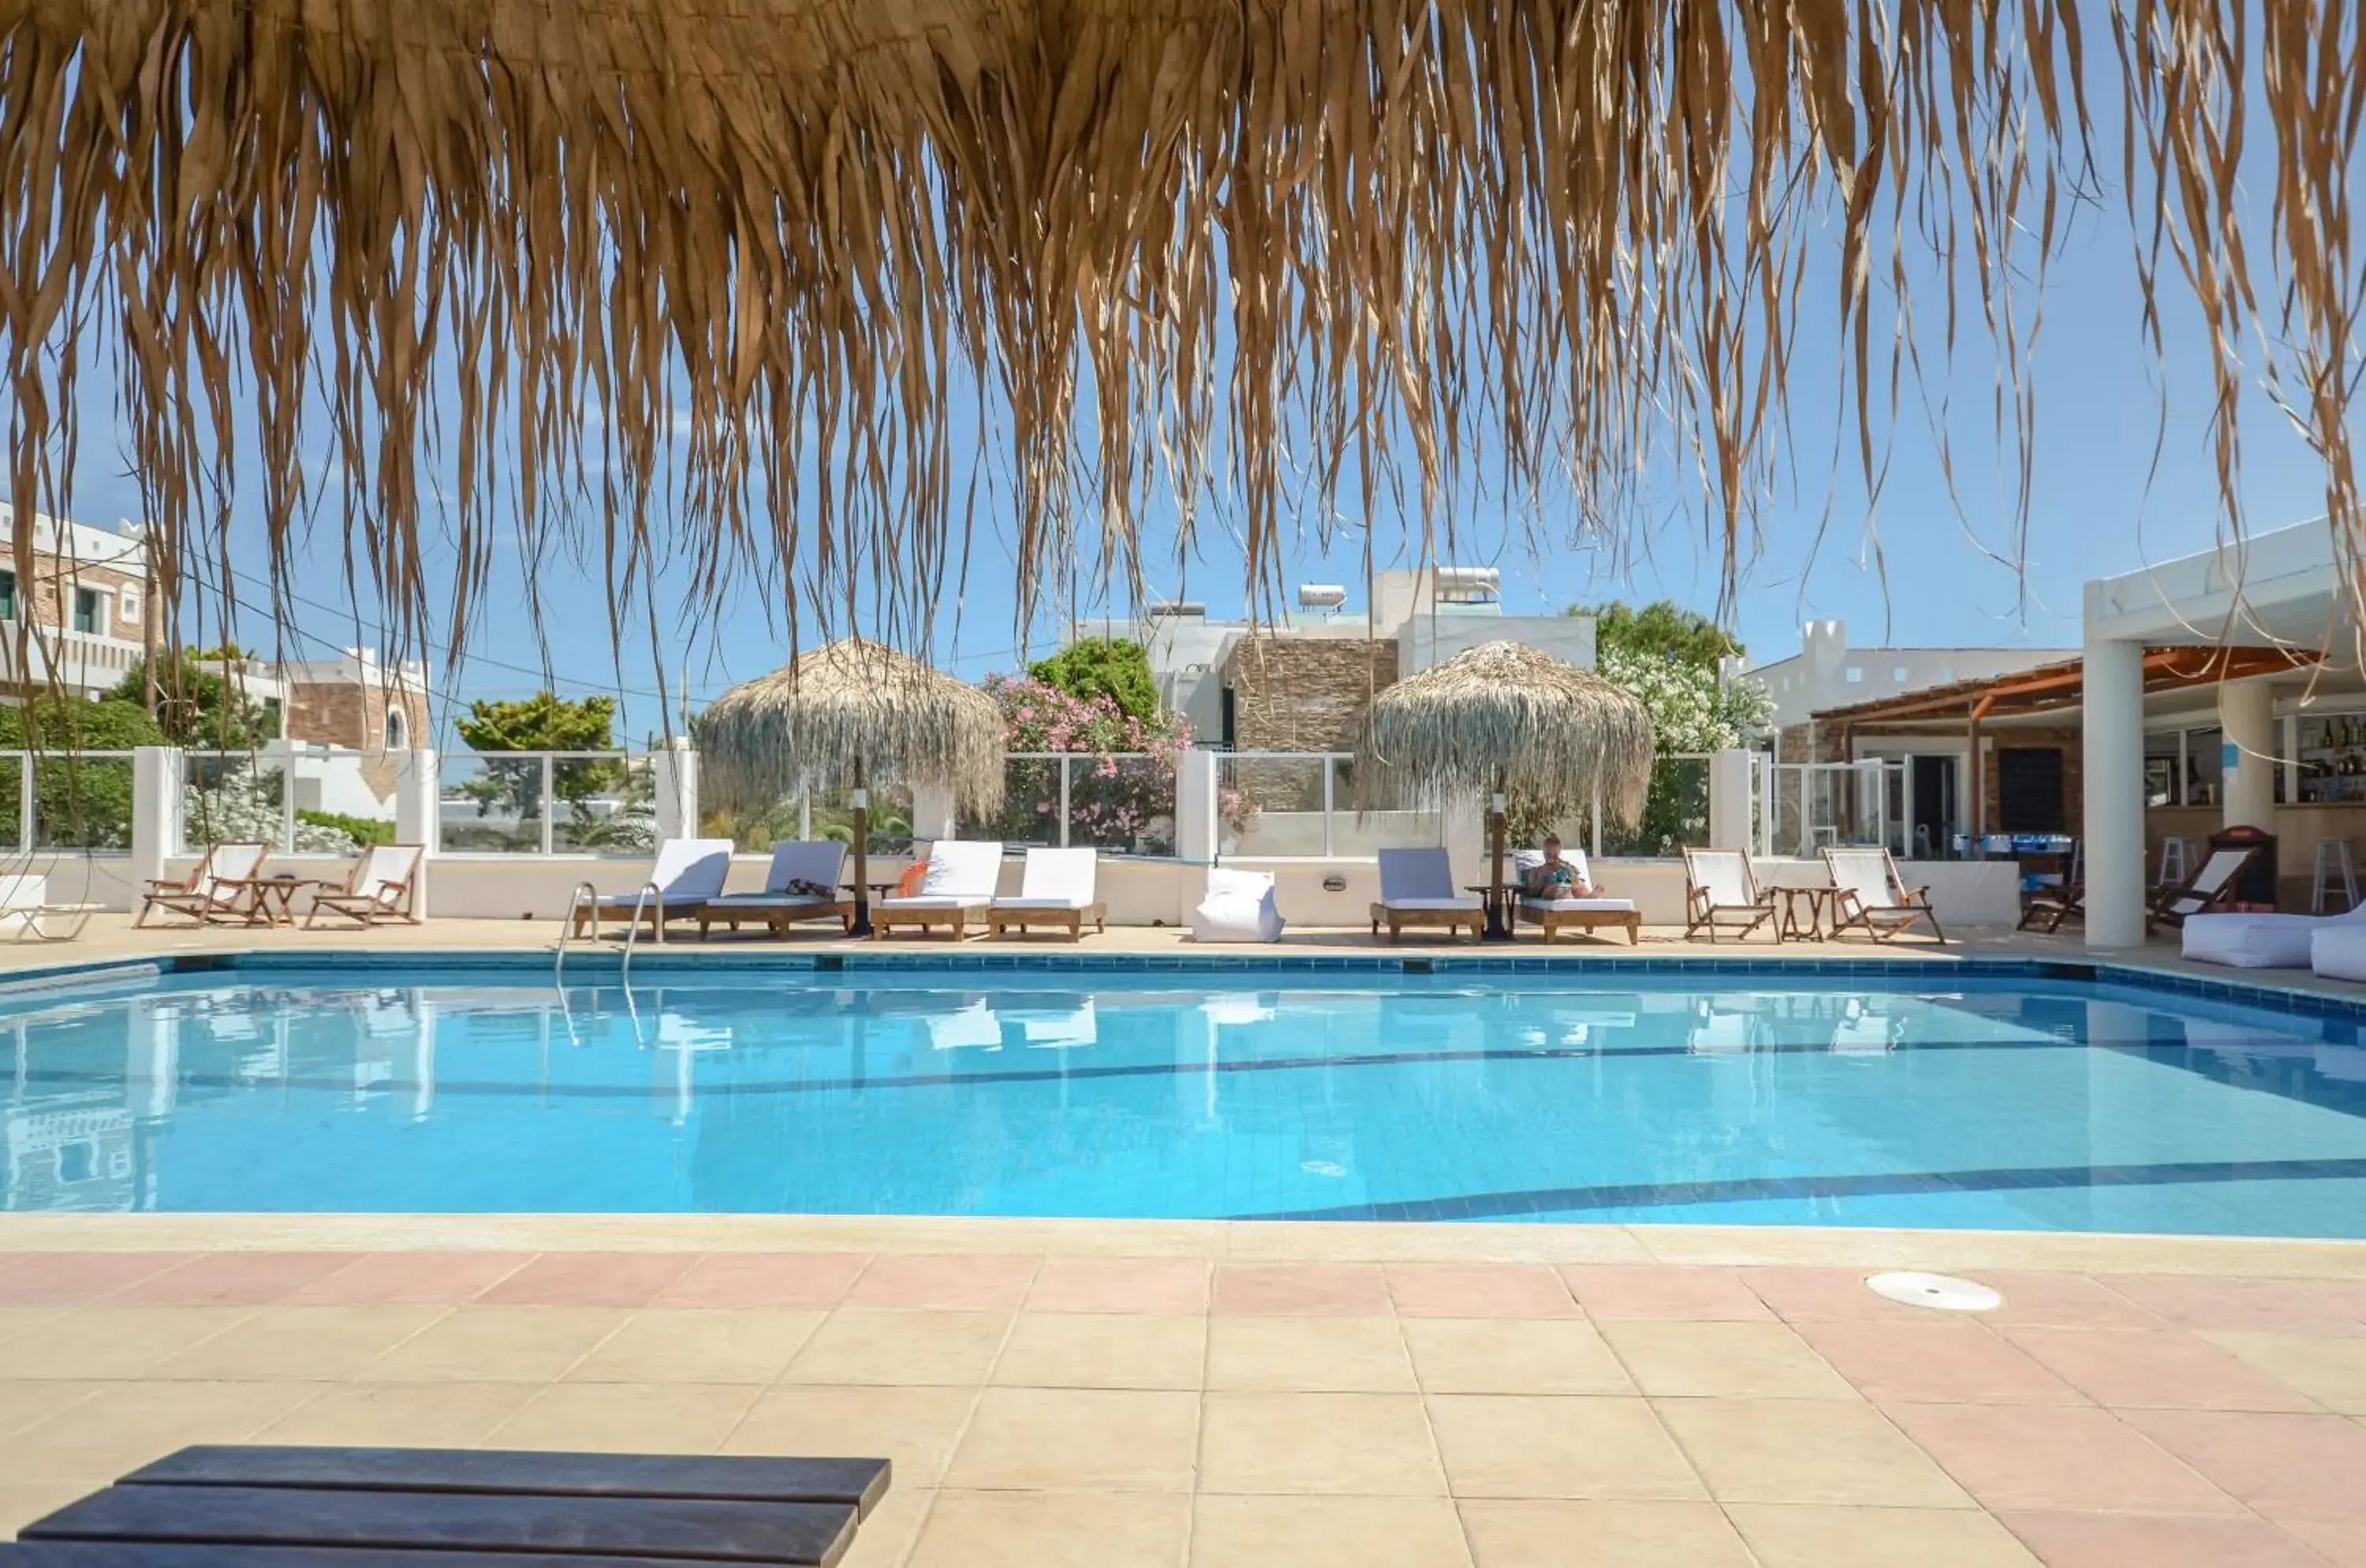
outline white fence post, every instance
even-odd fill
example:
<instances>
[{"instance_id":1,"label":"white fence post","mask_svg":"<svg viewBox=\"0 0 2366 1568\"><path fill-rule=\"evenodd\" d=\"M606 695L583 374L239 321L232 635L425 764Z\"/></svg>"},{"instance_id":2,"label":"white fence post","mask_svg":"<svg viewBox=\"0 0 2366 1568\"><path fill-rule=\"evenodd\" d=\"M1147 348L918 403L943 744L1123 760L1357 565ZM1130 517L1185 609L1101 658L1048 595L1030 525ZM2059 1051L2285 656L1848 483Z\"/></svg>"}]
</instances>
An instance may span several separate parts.
<instances>
[{"instance_id":1,"label":"white fence post","mask_svg":"<svg viewBox=\"0 0 2366 1568\"><path fill-rule=\"evenodd\" d=\"M431 750L413 750L398 754L394 808L397 842L422 845L425 852L415 890L414 913L423 918L428 914L433 860L440 849L440 773L438 753Z\"/></svg>"},{"instance_id":2,"label":"white fence post","mask_svg":"<svg viewBox=\"0 0 2366 1568\"><path fill-rule=\"evenodd\" d=\"M955 793L949 785L916 783L912 786L912 832L917 854L918 843L955 839L957 830Z\"/></svg>"},{"instance_id":3,"label":"white fence post","mask_svg":"<svg viewBox=\"0 0 2366 1568\"><path fill-rule=\"evenodd\" d=\"M1749 852L1755 848L1752 829L1752 753L1740 750L1722 750L1711 754L1708 764L1708 839L1711 849Z\"/></svg>"},{"instance_id":4,"label":"white fence post","mask_svg":"<svg viewBox=\"0 0 2366 1568\"><path fill-rule=\"evenodd\" d=\"M662 749L651 754L656 806L656 826L659 840L697 836L699 822L697 756L686 736L670 738Z\"/></svg>"},{"instance_id":5,"label":"white fence post","mask_svg":"<svg viewBox=\"0 0 2366 1568\"><path fill-rule=\"evenodd\" d=\"M1219 753L1211 750L1187 748L1179 752L1176 785L1177 856L1182 862L1205 864L1214 862L1219 845L1217 771Z\"/></svg>"},{"instance_id":6,"label":"white fence post","mask_svg":"<svg viewBox=\"0 0 2366 1568\"><path fill-rule=\"evenodd\" d=\"M163 878L165 860L179 849L182 752L171 747L153 746L135 748L132 760L133 785L130 874L137 884ZM31 771L28 763L24 770L28 782Z\"/></svg>"}]
</instances>

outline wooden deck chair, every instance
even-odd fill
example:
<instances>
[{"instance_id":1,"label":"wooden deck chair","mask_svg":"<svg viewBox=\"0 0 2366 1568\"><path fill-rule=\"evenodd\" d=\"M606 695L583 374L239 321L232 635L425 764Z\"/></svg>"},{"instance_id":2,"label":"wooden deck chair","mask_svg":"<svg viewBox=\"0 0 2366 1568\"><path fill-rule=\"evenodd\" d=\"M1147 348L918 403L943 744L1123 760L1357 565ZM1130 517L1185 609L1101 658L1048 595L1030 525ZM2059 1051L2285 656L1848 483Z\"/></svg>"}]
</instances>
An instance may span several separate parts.
<instances>
[{"instance_id":1,"label":"wooden deck chair","mask_svg":"<svg viewBox=\"0 0 2366 1568\"><path fill-rule=\"evenodd\" d=\"M2158 893L2147 910L2146 930L2148 936L2161 924L2180 928L2191 916L2221 910L2233 902L2243 874L2266 849L2262 843L2213 850L2202 865L2182 886Z\"/></svg>"},{"instance_id":2,"label":"wooden deck chair","mask_svg":"<svg viewBox=\"0 0 2366 1568\"><path fill-rule=\"evenodd\" d=\"M324 912L366 926L392 922L421 923L415 912L417 881L424 851L421 845L398 844L370 846L357 862L344 890L320 890L313 897L305 923L310 930Z\"/></svg>"},{"instance_id":3,"label":"wooden deck chair","mask_svg":"<svg viewBox=\"0 0 2366 1568\"><path fill-rule=\"evenodd\" d=\"M601 896L573 908L573 935L596 937L602 914L621 914L630 925L639 909L655 935L670 920L696 918L707 901L722 894L730 870L733 842L727 839L670 839L659 843L652 869L641 890ZM653 886L655 893L644 900L643 894Z\"/></svg>"},{"instance_id":4,"label":"wooden deck chair","mask_svg":"<svg viewBox=\"0 0 2366 1568\"><path fill-rule=\"evenodd\" d=\"M1720 930L1730 931L1739 940L1774 919L1775 908L1771 897L1758 886L1748 855L1739 851L1682 849L1687 885L1686 938L1706 931L1713 943Z\"/></svg>"},{"instance_id":5,"label":"wooden deck chair","mask_svg":"<svg viewBox=\"0 0 2366 1568\"><path fill-rule=\"evenodd\" d=\"M1906 888L1887 848L1881 846L1826 847L1821 852L1835 890L1833 936L1856 928L1877 942L1894 941L1922 922L1942 945L1946 941L1930 904L1928 887Z\"/></svg>"},{"instance_id":6,"label":"wooden deck chair","mask_svg":"<svg viewBox=\"0 0 2366 1568\"><path fill-rule=\"evenodd\" d=\"M1474 940L1483 936L1484 906L1479 897L1455 892L1448 852L1442 847L1380 849L1377 855L1381 898L1369 906L1370 931L1377 937L1385 923L1391 942L1397 941L1407 926L1442 927L1451 933L1466 929Z\"/></svg>"},{"instance_id":7,"label":"wooden deck chair","mask_svg":"<svg viewBox=\"0 0 2366 1568\"><path fill-rule=\"evenodd\" d=\"M789 841L774 844L761 892L719 895L705 901L696 912L701 940L707 938L713 921L722 920L736 933L742 919L762 921L774 937L785 936L789 928L801 921L835 920L842 933L851 931L854 921L854 902L840 890L846 847L834 840Z\"/></svg>"},{"instance_id":8,"label":"wooden deck chair","mask_svg":"<svg viewBox=\"0 0 2366 1568\"><path fill-rule=\"evenodd\" d=\"M248 884L255 877L269 850L260 842L226 842L212 845L186 878L152 880L148 886L134 926L145 926L151 913L160 909L186 916L200 925L222 919L244 921L248 916Z\"/></svg>"},{"instance_id":9,"label":"wooden deck chair","mask_svg":"<svg viewBox=\"0 0 2366 1568\"><path fill-rule=\"evenodd\" d=\"M1031 847L1026 851L1020 893L1015 897L997 897L992 901L987 918L989 938L1000 938L1014 927L1023 933L1036 925L1066 931L1071 942L1081 942L1084 922L1090 921L1098 933L1106 933L1107 905L1097 897L1097 852L1094 849Z\"/></svg>"},{"instance_id":10,"label":"wooden deck chair","mask_svg":"<svg viewBox=\"0 0 2366 1568\"><path fill-rule=\"evenodd\" d=\"M943 926L955 942L963 939L974 924L984 924L995 898L1003 854L1002 842L941 840L931 845L918 893L880 899L871 906L874 937L885 941L898 927L926 931Z\"/></svg>"}]
</instances>

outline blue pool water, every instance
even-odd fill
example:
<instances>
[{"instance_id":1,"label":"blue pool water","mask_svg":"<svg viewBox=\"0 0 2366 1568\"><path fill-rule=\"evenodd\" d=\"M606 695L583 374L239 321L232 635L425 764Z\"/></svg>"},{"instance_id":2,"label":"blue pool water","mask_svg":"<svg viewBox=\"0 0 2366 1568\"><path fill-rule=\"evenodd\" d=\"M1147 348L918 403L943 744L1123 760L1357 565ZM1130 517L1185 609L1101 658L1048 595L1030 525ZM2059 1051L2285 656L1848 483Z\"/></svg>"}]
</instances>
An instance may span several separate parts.
<instances>
[{"instance_id":1,"label":"blue pool water","mask_svg":"<svg viewBox=\"0 0 2366 1568\"><path fill-rule=\"evenodd\" d=\"M1094 1216L1764 1223L2366 1236L2366 1055L2355 1025L2101 983L2037 979L1896 982L1822 976L1346 975L1268 969L1229 976L1135 972L720 973L558 991L536 976L385 970L174 975L132 992L68 994L0 1009L0 1095L6 1096L0 1208L21 1210L828 1213Z\"/></svg>"}]
</instances>

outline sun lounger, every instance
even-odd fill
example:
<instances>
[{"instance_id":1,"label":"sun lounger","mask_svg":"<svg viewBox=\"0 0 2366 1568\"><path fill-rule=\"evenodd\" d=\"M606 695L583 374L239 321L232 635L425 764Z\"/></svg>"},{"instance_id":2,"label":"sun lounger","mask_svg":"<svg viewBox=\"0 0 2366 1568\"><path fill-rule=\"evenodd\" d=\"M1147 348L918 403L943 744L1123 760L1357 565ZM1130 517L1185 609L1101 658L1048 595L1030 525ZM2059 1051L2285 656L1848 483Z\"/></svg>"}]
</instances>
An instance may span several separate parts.
<instances>
[{"instance_id":1,"label":"sun lounger","mask_svg":"<svg viewBox=\"0 0 2366 1568\"><path fill-rule=\"evenodd\" d=\"M890 1483L888 1461L437 1450L208 1446L184 1449L23 1528L16 1545L0 1545L0 1568L163 1568L282 1562L313 1568L379 1568L389 1562L477 1563L727 1561L751 1564L817 1565L838 1562Z\"/></svg>"},{"instance_id":2,"label":"sun lounger","mask_svg":"<svg viewBox=\"0 0 2366 1568\"><path fill-rule=\"evenodd\" d=\"M1027 850L1020 896L994 897L987 917L989 937L1000 937L1013 926L1023 931L1036 925L1065 930L1073 941L1081 942L1083 922L1090 919L1098 934L1106 931L1106 904L1097 899L1097 852L1089 848L1063 849L1034 847Z\"/></svg>"},{"instance_id":3,"label":"sun lounger","mask_svg":"<svg viewBox=\"0 0 2366 1568\"><path fill-rule=\"evenodd\" d=\"M48 877L41 873L0 876L0 925L15 925L14 941L35 940L44 942L72 941L79 936L92 916L105 907L96 903L62 903L51 900L48 895ZM70 920L70 926L62 931L51 930L47 921Z\"/></svg>"},{"instance_id":4,"label":"sun lounger","mask_svg":"<svg viewBox=\"0 0 2366 1568\"><path fill-rule=\"evenodd\" d=\"M1448 852L1443 848L1381 849L1378 856L1381 897L1369 909L1371 934L1378 936L1385 923L1391 941L1398 940L1405 927L1442 927L1452 932L1466 929L1474 939L1483 935L1484 907L1478 896L1455 893Z\"/></svg>"},{"instance_id":5,"label":"sun lounger","mask_svg":"<svg viewBox=\"0 0 2366 1568\"><path fill-rule=\"evenodd\" d=\"M1000 842L940 840L931 846L923 882L917 895L884 898L873 904L872 913L875 936L885 939L898 927L927 930L944 926L955 941L963 940L972 923L984 921L994 901L1004 848Z\"/></svg>"},{"instance_id":6,"label":"sun lounger","mask_svg":"<svg viewBox=\"0 0 2366 1568\"><path fill-rule=\"evenodd\" d=\"M1748 855L1737 851L1700 850L1685 847L1682 851L1687 883L1687 938L1706 931L1713 943L1721 931L1728 931L1743 940L1753 931L1773 921L1776 910L1771 897L1758 886Z\"/></svg>"},{"instance_id":7,"label":"sun lounger","mask_svg":"<svg viewBox=\"0 0 2366 1568\"><path fill-rule=\"evenodd\" d=\"M727 839L674 839L661 842L648 881L637 892L602 896L575 908L575 936L596 935L602 914L621 914L629 922L640 908L656 933L669 921L696 917L705 903L722 893L729 870L733 844Z\"/></svg>"},{"instance_id":8,"label":"sun lounger","mask_svg":"<svg viewBox=\"0 0 2366 1568\"><path fill-rule=\"evenodd\" d=\"M2146 911L2146 935L2158 924L2181 927L2188 919L2215 911L2234 899L2242 874L2265 847L2257 844L2214 850L2184 886L2158 893Z\"/></svg>"},{"instance_id":9,"label":"sun lounger","mask_svg":"<svg viewBox=\"0 0 2366 1568\"><path fill-rule=\"evenodd\" d=\"M2186 959L2239 968L2308 968L2312 964L2315 941L2321 933L2347 927L2366 930L2366 906L2327 917L2270 912L2203 913L2188 917L2181 925L2180 953Z\"/></svg>"},{"instance_id":10,"label":"sun lounger","mask_svg":"<svg viewBox=\"0 0 2366 1568\"><path fill-rule=\"evenodd\" d=\"M247 920L252 883L269 851L263 843L230 842L212 845L186 879L150 881L134 926L145 926L151 913L160 909L187 916L201 925L218 919Z\"/></svg>"},{"instance_id":11,"label":"sun lounger","mask_svg":"<svg viewBox=\"0 0 2366 1568\"><path fill-rule=\"evenodd\" d=\"M366 849L342 891L324 888L315 894L305 922L309 930L325 913L355 921L365 927L389 922L420 923L415 913L416 886L424 850L419 845L377 845Z\"/></svg>"},{"instance_id":12,"label":"sun lounger","mask_svg":"<svg viewBox=\"0 0 2366 1568\"><path fill-rule=\"evenodd\" d=\"M1835 893L1833 936L1856 928L1877 942L1891 942L1907 933L1917 922L1928 925L1931 934L1943 945L1946 941L1930 904L1927 888L1906 889L1888 850L1879 846L1826 847L1822 852Z\"/></svg>"},{"instance_id":13,"label":"sun lounger","mask_svg":"<svg viewBox=\"0 0 2366 1568\"><path fill-rule=\"evenodd\" d=\"M1520 851L1514 855L1514 867L1522 892L1517 903L1516 920L1540 928L1548 943L1563 929L1589 932L1604 927L1625 930L1632 945L1639 943L1640 912L1632 899L1598 897L1540 897L1527 891L1529 876L1544 863L1541 851ZM1583 851L1565 851L1563 858L1589 886L1593 881Z\"/></svg>"},{"instance_id":14,"label":"sun lounger","mask_svg":"<svg viewBox=\"0 0 2366 1568\"><path fill-rule=\"evenodd\" d=\"M844 844L828 840L793 841L774 844L761 892L719 895L705 901L697 911L700 939L707 937L712 922L721 920L736 932L742 919L762 921L775 936L784 935L788 927L802 920L836 919L842 931L851 930L854 919L854 904L839 891L846 851Z\"/></svg>"},{"instance_id":15,"label":"sun lounger","mask_svg":"<svg viewBox=\"0 0 2366 1568\"><path fill-rule=\"evenodd\" d=\"M1278 909L1275 877L1269 873L1211 866L1208 872L1202 899L1193 911L1190 921L1193 940L1198 942L1271 943L1279 942L1285 923Z\"/></svg>"}]
</instances>

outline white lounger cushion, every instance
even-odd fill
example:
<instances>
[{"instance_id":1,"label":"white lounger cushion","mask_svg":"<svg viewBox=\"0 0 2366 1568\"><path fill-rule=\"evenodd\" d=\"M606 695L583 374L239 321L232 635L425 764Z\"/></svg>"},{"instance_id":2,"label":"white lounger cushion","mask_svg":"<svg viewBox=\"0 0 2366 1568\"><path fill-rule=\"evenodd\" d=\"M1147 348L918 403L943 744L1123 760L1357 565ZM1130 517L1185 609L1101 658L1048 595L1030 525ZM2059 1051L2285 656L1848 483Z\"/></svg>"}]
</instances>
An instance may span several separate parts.
<instances>
[{"instance_id":1,"label":"white lounger cushion","mask_svg":"<svg viewBox=\"0 0 2366 1568\"><path fill-rule=\"evenodd\" d=\"M1543 911L1634 911L1638 907L1633 899L1625 898L1594 897L1580 898L1548 898L1526 896L1520 901L1522 908Z\"/></svg>"},{"instance_id":2,"label":"white lounger cushion","mask_svg":"<svg viewBox=\"0 0 2366 1568\"><path fill-rule=\"evenodd\" d=\"M648 882L656 884L663 902L670 908L703 903L722 894L730 868L733 841L724 839L675 839L662 842ZM604 896L598 900L600 908L631 909L641 893L637 891Z\"/></svg>"},{"instance_id":3,"label":"white lounger cushion","mask_svg":"<svg viewBox=\"0 0 2366 1568\"><path fill-rule=\"evenodd\" d=\"M1080 901L1067 897L1001 897L993 900L993 908L1004 910L1080 910L1089 908L1092 901L1088 899Z\"/></svg>"},{"instance_id":4,"label":"white lounger cushion","mask_svg":"<svg viewBox=\"0 0 2366 1568\"><path fill-rule=\"evenodd\" d=\"M2311 935L2311 965L2316 975L2324 977L2352 981L2366 981L2366 921L2340 920L2322 922Z\"/></svg>"},{"instance_id":5,"label":"white lounger cushion","mask_svg":"<svg viewBox=\"0 0 2366 1568\"><path fill-rule=\"evenodd\" d=\"M996 894L1004 848L999 841L971 841L941 840L931 846L918 898L939 900L963 907L988 904ZM929 907L915 900L891 899L886 902L893 907Z\"/></svg>"},{"instance_id":6,"label":"white lounger cushion","mask_svg":"<svg viewBox=\"0 0 2366 1568\"><path fill-rule=\"evenodd\" d=\"M1275 877L1270 874L1217 867L1209 870L1203 899L1192 913L1191 927L1195 942L1277 942L1285 926L1278 908Z\"/></svg>"},{"instance_id":7,"label":"white lounger cushion","mask_svg":"<svg viewBox=\"0 0 2366 1568\"><path fill-rule=\"evenodd\" d=\"M1378 854L1381 904L1392 908L1417 909L1476 909L1482 907L1476 896L1458 896L1453 884L1450 860L1445 848L1381 849Z\"/></svg>"},{"instance_id":8,"label":"white lounger cushion","mask_svg":"<svg viewBox=\"0 0 2366 1568\"><path fill-rule=\"evenodd\" d=\"M1484 907L1477 896L1464 895L1437 897L1402 897L1384 900L1385 907L1392 910L1410 911L1479 911Z\"/></svg>"},{"instance_id":9,"label":"white lounger cushion","mask_svg":"<svg viewBox=\"0 0 2366 1568\"><path fill-rule=\"evenodd\" d=\"M899 910L986 909L991 901L986 897L933 897L924 895L883 899L874 907L882 909Z\"/></svg>"},{"instance_id":10,"label":"white lounger cushion","mask_svg":"<svg viewBox=\"0 0 2366 1568\"><path fill-rule=\"evenodd\" d=\"M995 899L997 906L1003 908L1041 909L1085 909L1096 902L1097 852L1090 848L1059 848L1031 847L1026 852L1020 897Z\"/></svg>"},{"instance_id":11,"label":"white lounger cushion","mask_svg":"<svg viewBox=\"0 0 2366 1568\"><path fill-rule=\"evenodd\" d=\"M835 888L840 884L847 847L832 840L787 841L774 844L762 888L766 894L786 894L793 884L800 881L828 888Z\"/></svg>"},{"instance_id":12,"label":"white lounger cushion","mask_svg":"<svg viewBox=\"0 0 2366 1568\"><path fill-rule=\"evenodd\" d=\"M831 897L782 893L743 893L725 895L706 901L708 907L722 909L791 909L802 908L833 908L839 900Z\"/></svg>"}]
</instances>

